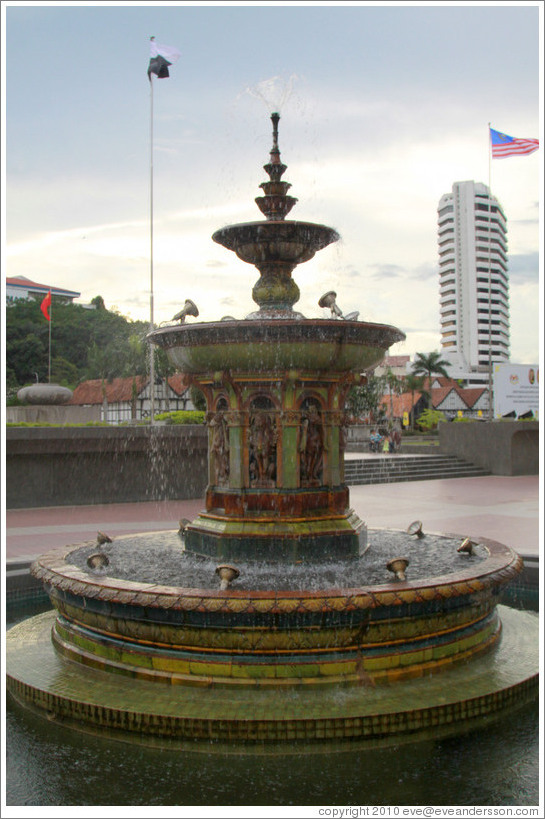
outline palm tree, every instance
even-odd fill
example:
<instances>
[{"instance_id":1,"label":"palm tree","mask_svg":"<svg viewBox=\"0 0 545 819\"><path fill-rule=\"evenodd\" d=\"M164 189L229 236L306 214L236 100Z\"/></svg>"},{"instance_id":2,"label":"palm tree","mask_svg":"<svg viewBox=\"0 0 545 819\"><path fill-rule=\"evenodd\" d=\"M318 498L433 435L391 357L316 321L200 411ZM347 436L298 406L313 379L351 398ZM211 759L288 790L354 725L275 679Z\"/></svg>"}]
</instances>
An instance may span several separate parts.
<instances>
[{"instance_id":1,"label":"palm tree","mask_svg":"<svg viewBox=\"0 0 545 819\"><path fill-rule=\"evenodd\" d=\"M412 373L415 375L426 376L429 380L428 387L431 391L432 375L440 375L448 378L449 376L445 368L450 366L449 362L441 358L439 352L435 351L428 354L416 353L415 359L412 365Z\"/></svg>"}]
</instances>

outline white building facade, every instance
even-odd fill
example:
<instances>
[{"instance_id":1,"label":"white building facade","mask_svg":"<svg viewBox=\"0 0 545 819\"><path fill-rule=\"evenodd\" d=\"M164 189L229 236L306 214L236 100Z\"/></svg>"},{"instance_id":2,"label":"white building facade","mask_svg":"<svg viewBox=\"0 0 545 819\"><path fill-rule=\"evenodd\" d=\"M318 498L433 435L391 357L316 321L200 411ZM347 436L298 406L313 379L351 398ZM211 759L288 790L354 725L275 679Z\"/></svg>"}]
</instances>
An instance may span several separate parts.
<instances>
[{"instance_id":1,"label":"white building facade","mask_svg":"<svg viewBox=\"0 0 545 819\"><path fill-rule=\"evenodd\" d=\"M53 297L59 298L68 303L72 302L75 299L80 297L80 293L62 288L35 282L23 276L6 278L6 301L21 299L27 300L33 297L45 297L50 290Z\"/></svg>"},{"instance_id":2,"label":"white building facade","mask_svg":"<svg viewBox=\"0 0 545 819\"><path fill-rule=\"evenodd\" d=\"M449 376L454 379L462 379L469 387L487 384L491 364L508 362L510 350L509 289L507 257L507 221L500 204L486 185L472 181L454 182L451 192L442 196L438 206L438 223L441 354L450 363Z\"/></svg>"}]
</instances>

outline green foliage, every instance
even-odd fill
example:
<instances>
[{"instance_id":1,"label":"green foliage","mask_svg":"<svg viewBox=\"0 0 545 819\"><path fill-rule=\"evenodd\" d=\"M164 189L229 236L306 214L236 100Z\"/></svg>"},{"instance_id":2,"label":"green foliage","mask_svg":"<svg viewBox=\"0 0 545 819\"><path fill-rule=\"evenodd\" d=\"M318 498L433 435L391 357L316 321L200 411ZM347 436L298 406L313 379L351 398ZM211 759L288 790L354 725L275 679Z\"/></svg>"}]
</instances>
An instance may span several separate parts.
<instances>
[{"instance_id":1,"label":"green foliage","mask_svg":"<svg viewBox=\"0 0 545 819\"><path fill-rule=\"evenodd\" d=\"M392 396L401 394L404 390L404 380L398 377L389 369L386 373L380 376L373 376L369 377L366 384L353 387L349 392L346 403L347 412L357 418L369 417L376 423L380 423L386 418L387 412L381 401L384 395L389 395L392 402Z\"/></svg>"},{"instance_id":2,"label":"green foliage","mask_svg":"<svg viewBox=\"0 0 545 819\"><path fill-rule=\"evenodd\" d=\"M52 358L51 367L51 382L63 386L70 387L78 382L79 374L77 367L65 358L60 357Z\"/></svg>"},{"instance_id":3,"label":"green foliage","mask_svg":"<svg viewBox=\"0 0 545 819\"><path fill-rule=\"evenodd\" d=\"M356 418L362 418L366 416L371 416L377 423L384 415L384 410L380 407L380 403L383 393L383 385L380 379L372 376L365 385L353 386L348 395L346 403L346 411Z\"/></svg>"},{"instance_id":4,"label":"green foliage","mask_svg":"<svg viewBox=\"0 0 545 819\"><path fill-rule=\"evenodd\" d=\"M192 403L196 410L202 411L206 411L206 399L204 395L201 390L194 386L190 386L190 398Z\"/></svg>"},{"instance_id":5,"label":"green foliage","mask_svg":"<svg viewBox=\"0 0 545 819\"><path fill-rule=\"evenodd\" d=\"M422 430L429 431L435 429L440 422L445 422L446 419L443 413L437 410L433 410L428 408L421 413L417 420L417 424Z\"/></svg>"},{"instance_id":6,"label":"green foliage","mask_svg":"<svg viewBox=\"0 0 545 819\"><path fill-rule=\"evenodd\" d=\"M147 322L129 320L118 313L107 309L101 296L97 296L92 300L95 310L53 298L51 334L52 380L72 388L84 379L99 378L109 380L115 377L145 375L149 369L149 347L146 337L150 327ZM48 376L49 326L40 309L40 299L18 299L8 302L6 312L6 379L9 386L9 395L25 384L46 381ZM174 371L163 351L158 349L153 352L156 370L162 379Z\"/></svg>"},{"instance_id":7,"label":"green foliage","mask_svg":"<svg viewBox=\"0 0 545 819\"><path fill-rule=\"evenodd\" d=\"M439 352L435 351L428 354L416 353L415 359L412 365L412 371L413 375L421 376L429 379L428 386L430 389L433 375L438 375L449 378L449 375L446 368L450 366L449 362L441 358ZM429 393L426 392L426 398L429 408Z\"/></svg>"},{"instance_id":8,"label":"green foliage","mask_svg":"<svg viewBox=\"0 0 545 819\"><path fill-rule=\"evenodd\" d=\"M182 425L193 424L200 424L204 423L205 413L197 410L180 410L177 411L161 413L156 415L155 419L159 421L164 421L170 424Z\"/></svg>"},{"instance_id":9,"label":"green foliage","mask_svg":"<svg viewBox=\"0 0 545 819\"><path fill-rule=\"evenodd\" d=\"M434 375L439 375L449 378L446 368L450 366L449 362L441 358L439 352L435 351L428 354L416 353L415 359L412 365L412 372L417 375L421 375L430 378Z\"/></svg>"}]
</instances>

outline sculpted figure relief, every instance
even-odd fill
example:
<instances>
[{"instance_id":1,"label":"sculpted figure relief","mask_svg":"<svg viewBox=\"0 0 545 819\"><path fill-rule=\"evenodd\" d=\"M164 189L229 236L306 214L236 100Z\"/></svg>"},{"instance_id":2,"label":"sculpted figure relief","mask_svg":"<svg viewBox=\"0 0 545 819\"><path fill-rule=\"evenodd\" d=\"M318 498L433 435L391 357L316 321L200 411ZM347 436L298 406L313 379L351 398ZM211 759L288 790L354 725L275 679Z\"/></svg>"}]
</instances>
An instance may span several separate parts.
<instances>
[{"instance_id":1,"label":"sculpted figure relief","mask_svg":"<svg viewBox=\"0 0 545 819\"><path fill-rule=\"evenodd\" d=\"M219 411L215 413L210 421L210 426L213 432L212 437L211 451L212 455L212 476L214 484L223 484L227 482L229 477L229 431L224 411Z\"/></svg>"},{"instance_id":2,"label":"sculpted figure relief","mask_svg":"<svg viewBox=\"0 0 545 819\"><path fill-rule=\"evenodd\" d=\"M322 476L324 442L324 433L321 415L315 405L311 405L303 414L299 447L300 457L300 468L301 482L305 484L320 485Z\"/></svg>"},{"instance_id":3,"label":"sculpted figure relief","mask_svg":"<svg viewBox=\"0 0 545 819\"><path fill-rule=\"evenodd\" d=\"M258 412L253 413L250 422L250 484L272 484L276 477L276 454L277 432L272 418L268 412Z\"/></svg>"}]
</instances>

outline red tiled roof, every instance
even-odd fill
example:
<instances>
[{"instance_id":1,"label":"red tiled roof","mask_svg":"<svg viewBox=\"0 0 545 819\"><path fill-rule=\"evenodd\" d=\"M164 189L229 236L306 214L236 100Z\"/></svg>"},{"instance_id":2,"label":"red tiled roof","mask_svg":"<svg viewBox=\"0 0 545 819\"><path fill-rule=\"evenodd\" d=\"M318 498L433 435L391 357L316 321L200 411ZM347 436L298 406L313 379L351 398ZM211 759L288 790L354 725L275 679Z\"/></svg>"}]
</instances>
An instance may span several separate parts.
<instances>
[{"instance_id":1,"label":"red tiled roof","mask_svg":"<svg viewBox=\"0 0 545 819\"><path fill-rule=\"evenodd\" d=\"M402 417L404 412L410 413L420 398L423 393L417 392L412 393L410 392L406 392L399 395L393 394L390 401L390 394L383 395L380 403L389 411L392 406L393 408L393 415L396 417Z\"/></svg>"},{"instance_id":2,"label":"red tiled roof","mask_svg":"<svg viewBox=\"0 0 545 819\"><path fill-rule=\"evenodd\" d=\"M458 386L458 384L448 379L441 379L446 383L442 386L431 389L431 404L435 408L441 405L448 396L451 391L454 390L468 409L472 408L482 396L486 392L486 388L463 388ZM422 396L422 392L415 392L413 397L413 393L409 392L405 392L400 395L393 395L391 400L389 394L383 395L380 403L389 411L393 405L393 415L400 418L404 412L410 412Z\"/></svg>"},{"instance_id":3,"label":"red tiled roof","mask_svg":"<svg viewBox=\"0 0 545 819\"><path fill-rule=\"evenodd\" d=\"M185 374L181 373L176 373L168 378L168 383L172 390L179 395L181 395L186 391L190 385L190 381L189 377Z\"/></svg>"},{"instance_id":4,"label":"red tiled roof","mask_svg":"<svg viewBox=\"0 0 545 819\"><path fill-rule=\"evenodd\" d=\"M431 391L432 406L436 407L443 403L443 402L452 391L454 388L451 386L444 386L437 388L433 388ZM456 390L453 391L457 392Z\"/></svg>"},{"instance_id":5,"label":"red tiled roof","mask_svg":"<svg viewBox=\"0 0 545 819\"><path fill-rule=\"evenodd\" d=\"M137 377L116 378L104 381L107 403L131 402L133 394L133 380L136 381L137 394L141 393L149 383L149 378L145 376L135 376ZM68 403L80 405L87 404L103 404L103 379L93 379L81 383L74 390L73 395ZM188 389L189 380L186 375L178 373L168 378L168 384L177 395L181 395Z\"/></svg>"},{"instance_id":6,"label":"red tiled roof","mask_svg":"<svg viewBox=\"0 0 545 819\"><path fill-rule=\"evenodd\" d=\"M487 390L486 388L482 387L480 388L458 388L457 392L462 397L468 408L472 408L478 401Z\"/></svg>"},{"instance_id":7,"label":"red tiled roof","mask_svg":"<svg viewBox=\"0 0 545 819\"><path fill-rule=\"evenodd\" d=\"M79 297L81 295L79 292L68 290L69 289L34 282L23 276L17 277L6 277L6 285L28 289L38 290L47 293L50 289L53 294L62 295L67 295L73 298Z\"/></svg>"},{"instance_id":8,"label":"red tiled roof","mask_svg":"<svg viewBox=\"0 0 545 819\"><path fill-rule=\"evenodd\" d=\"M126 378L115 378L110 381L100 379L96 379L85 381L78 385L74 390L73 395L68 403L80 405L85 404L102 404L103 400L103 382L108 403L130 402L132 398L133 382L133 377ZM147 385L149 378L138 375L135 379L138 394Z\"/></svg>"}]
</instances>

